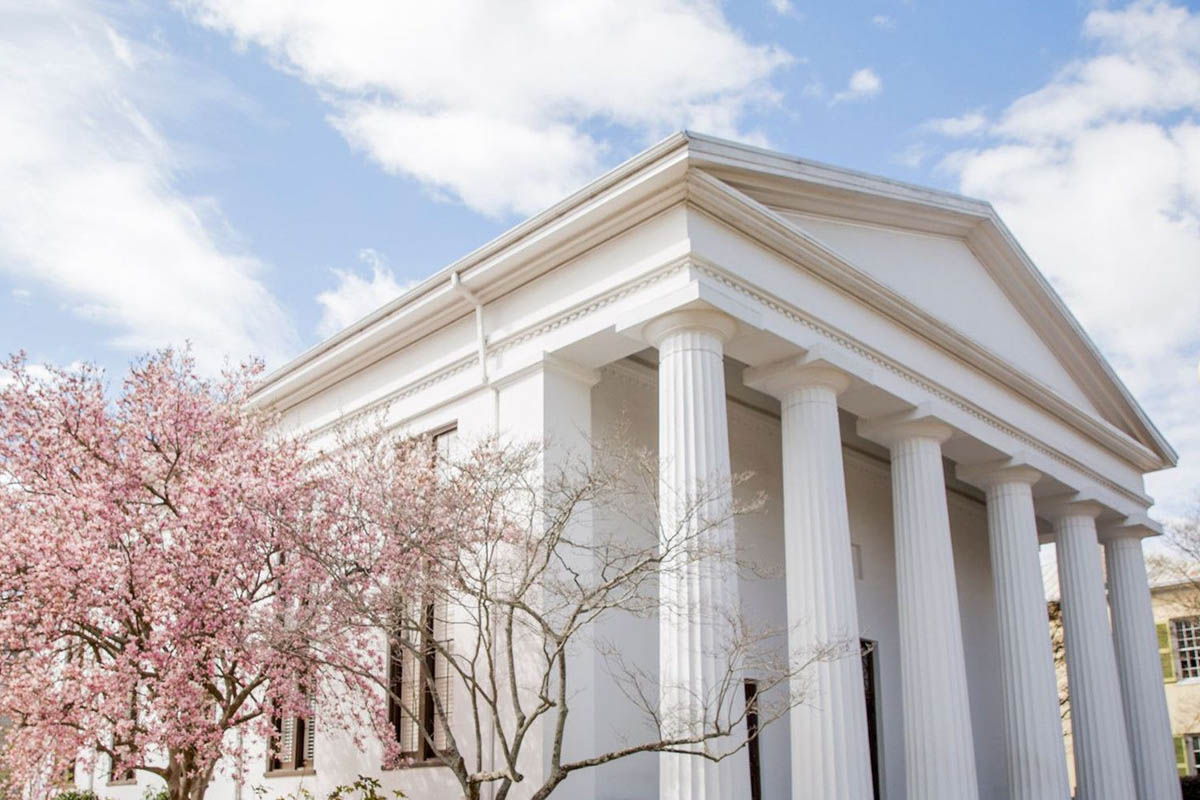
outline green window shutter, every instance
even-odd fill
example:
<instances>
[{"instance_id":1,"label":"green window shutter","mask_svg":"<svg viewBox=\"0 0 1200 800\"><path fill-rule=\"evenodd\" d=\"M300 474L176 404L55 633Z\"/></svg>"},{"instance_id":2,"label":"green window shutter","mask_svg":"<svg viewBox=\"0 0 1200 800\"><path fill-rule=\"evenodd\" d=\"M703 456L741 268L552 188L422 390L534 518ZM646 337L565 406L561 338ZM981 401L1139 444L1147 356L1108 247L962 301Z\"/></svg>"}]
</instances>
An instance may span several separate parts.
<instances>
[{"instance_id":1,"label":"green window shutter","mask_svg":"<svg viewBox=\"0 0 1200 800\"><path fill-rule=\"evenodd\" d=\"M1178 774L1184 776L1189 775L1189 767L1186 746L1184 737L1180 736L1176 736L1173 740L1174 742Z\"/></svg>"},{"instance_id":2,"label":"green window shutter","mask_svg":"<svg viewBox=\"0 0 1200 800\"><path fill-rule=\"evenodd\" d=\"M1176 676L1174 656L1172 650L1170 626L1167 622L1156 623L1159 652L1162 665L1164 683L1171 683L1176 682Z\"/></svg>"}]
</instances>

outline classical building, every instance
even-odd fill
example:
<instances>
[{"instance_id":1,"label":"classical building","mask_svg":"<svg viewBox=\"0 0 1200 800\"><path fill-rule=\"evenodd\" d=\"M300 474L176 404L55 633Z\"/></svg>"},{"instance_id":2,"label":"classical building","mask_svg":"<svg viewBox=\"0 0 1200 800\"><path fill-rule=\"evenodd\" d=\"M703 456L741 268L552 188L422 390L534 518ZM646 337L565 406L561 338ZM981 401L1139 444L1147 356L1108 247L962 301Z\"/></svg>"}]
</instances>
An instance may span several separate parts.
<instances>
[{"instance_id":1,"label":"classical building","mask_svg":"<svg viewBox=\"0 0 1200 800\"><path fill-rule=\"evenodd\" d=\"M869 641L866 673L857 656L818 663L804 677L807 702L762 732L754 750L715 766L679 755L641 755L577 775L560 794L573 798L790 798L918 800L1063 800L1070 795L1039 561L1039 541L1058 544L1080 797L1090 800L1164 800L1180 793L1141 541L1157 533L1142 475L1174 465L1175 454L992 209L983 202L696 135L679 133L420 283L351 327L271 374L256 395L305 431L326 431L348 413L382 406L406 430L487 432L584 446L620 426L658 454L663 479L686 484L751 469L767 507L726 532L746 559L764 568L725 576L746 617L788 627L796 647L826 635ZM362 772L419 800L458 796L452 780L436 767L379 772L380 754L319 726L304 770L248 777L274 797L303 786L317 794ZM675 583L662 589L686 600L679 612L609 631L646 670L702 694L711 665L687 648L686 626L715 600ZM578 750L613 748L639 724L594 656L594 681L573 712L591 720ZM212 797L246 790L218 781ZM540 755L523 766L531 776L544 767Z\"/></svg>"}]
</instances>

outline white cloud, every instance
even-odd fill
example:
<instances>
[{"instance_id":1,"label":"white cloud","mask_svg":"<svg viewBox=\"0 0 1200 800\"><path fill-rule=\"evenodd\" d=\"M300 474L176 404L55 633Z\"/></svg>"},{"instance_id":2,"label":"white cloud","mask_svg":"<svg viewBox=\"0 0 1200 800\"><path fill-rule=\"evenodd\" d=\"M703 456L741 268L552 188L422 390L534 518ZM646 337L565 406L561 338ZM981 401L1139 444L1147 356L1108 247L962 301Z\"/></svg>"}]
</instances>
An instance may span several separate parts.
<instances>
[{"instance_id":1,"label":"white cloud","mask_svg":"<svg viewBox=\"0 0 1200 800\"><path fill-rule=\"evenodd\" d=\"M294 349L294 336L279 306L259 278L264 265L218 237L224 225L212 200L185 197L174 186L182 165L149 119L153 104L145 98L179 97L179 88L163 91L173 72L169 54L121 36L108 19L82 1L51 4L7 4L0 43L0 177L0 269L47 287L75 314L114 330L113 345L136 352L190 339L203 367L217 367L226 354L240 358L252 352L274 360Z\"/></svg>"},{"instance_id":2,"label":"white cloud","mask_svg":"<svg viewBox=\"0 0 1200 800\"><path fill-rule=\"evenodd\" d=\"M1195 369L1200 350L1200 179L1200 14L1158 3L1136 3L1122 10L1096 10L1089 14L1083 29L1093 53L1069 65L1041 88L1014 101L987 130L987 143L950 154L942 164L957 173L963 192L990 199L1181 455L1180 469L1149 477L1148 486L1164 516L1180 512L1200 483L1200 386Z\"/></svg>"},{"instance_id":3,"label":"white cloud","mask_svg":"<svg viewBox=\"0 0 1200 800\"><path fill-rule=\"evenodd\" d=\"M948 137L959 137L973 135L984 131L988 125L988 118L980 111L971 111L956 117L938 118L926 121L919 127L923 130Z\"/></svg>"},{"instance_id":4,"label":"white cloud","mask_svg":"<svg viewBox=\"0 0 1200 800\"><path fill-rule=\"evenodd\" d=\"M861 100L877 95L882 89L882 82L878 75L870 68L862 68L855 71L851 76L845 89L835 94L831 101L831 105L847 101Z\"/></svg>"},{"instance_id":5,"label":"white cloud","mask_svg":"<svg viewBox=\"0 0 1200 800\"><path fill-rule=\"evenodd\" d=\"M876 14L870 18L871 23L877 27L884 29L893 29L896 24L894 18L884 14Z\"/></svg>"},{"instance_id":6,"label":"white cloud","mask_svg":"<svg viewBox=\"0 0 1200 800\"><path fill-rule=\"evenodd\" d=\"M923 164L930 154L930 149L924 142L914 142L908 146L900 153L895 157L895 161L906 167L912 168L916 168Z\"/></svg>"},{"instance_id":7,"label":"white cloud","mask_svg":"<svg viewBox=\"0 0 1200 800\"><path fill-rule=\"evenodd\" d=\"M770 3L773 9L780 15L789 15L795 10L791 0L770 0Z\"/></svg>"},{"instance_id":8,"label":"white cloud","mask_svg":"<svg viewBox=\"0 0 1200 800\"><path fill-rule=\"evenodd\" d=\"M512 5L470 0L409 5L383 0L293 3L289 0L180 0L193 19L230 35L239 43L260 45L277 65L316 87L330 106L330 120L349 142L387 170L416 179L438 195L450 195L491 216L538 211L597 174L607 160L604 145L588 132L598 126L616 125L648 141L682 126L745 139L744 112L779 100L770 78L793 59L779 48L753 45L730 26L716 0L648 0L641 2L530 0L516 13Z\"/></svg>"},{"instance_id":9,"label":"white cloud","mask_svg":"<svg viewBox=\"0 0 1200 800\"><path fill-rule=\"evenodd\" d=\"M375 250L365 249L359 253L360 258L371 270L371 277L367 279L355 272L335 268L330 271L339 279L336 288L319 293L316 299L323 309L321 318L318 324L318 334L322 337L332 336L401 294L415 284L398 282L383 258Z\"/></svg>"}]
</instances>

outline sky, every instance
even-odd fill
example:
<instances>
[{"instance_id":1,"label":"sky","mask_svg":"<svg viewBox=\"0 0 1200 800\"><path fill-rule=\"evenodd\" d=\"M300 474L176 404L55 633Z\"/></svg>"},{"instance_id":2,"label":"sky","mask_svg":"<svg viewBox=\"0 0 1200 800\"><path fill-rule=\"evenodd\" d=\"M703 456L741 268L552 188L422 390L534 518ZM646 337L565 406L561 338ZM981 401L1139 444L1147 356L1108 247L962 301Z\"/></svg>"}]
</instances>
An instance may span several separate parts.
<instances>
[{"instance_id":1,"label":"sky","mask_svg":"<svg viewBox=\"0 0 1200 800\"><path fill-rule=\"evenodd\" d=\"M33 362L95 362L117 372L142 352L187 340L206 370L253 353L278 366L445 265L670 133L685 128L991 201L1180 455L1180 468L1147 478L1163 520L1186 512L1200 481L1200 8L1162 3L888 0L806 3L799 0L613 0L406 3L393 0L195 0L113 3L96 0L0 0L0 353L25 350Z\"/></svg>"}]
</instances>

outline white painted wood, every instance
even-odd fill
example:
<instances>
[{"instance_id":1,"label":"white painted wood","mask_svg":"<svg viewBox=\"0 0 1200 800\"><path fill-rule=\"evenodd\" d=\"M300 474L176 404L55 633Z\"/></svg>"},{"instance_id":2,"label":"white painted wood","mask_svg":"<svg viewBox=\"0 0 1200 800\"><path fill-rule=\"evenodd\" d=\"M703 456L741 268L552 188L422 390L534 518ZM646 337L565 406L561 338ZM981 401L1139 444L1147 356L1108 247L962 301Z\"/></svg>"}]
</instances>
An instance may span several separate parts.
<instances>
[{"instance_id":1,"label":"white painted wood","mask_svg":"<svg viewBox=\"0 0 1200 800\"><path fill-rule=\"evenodd\" d=\"M737 330L735 320L716 311L679 311L651 322L646 334L659 350L659 498L662 539L671 552L660 575L660 712L668 738L700 735L706 720L740 714L738 705L744 703L741 681L729 659L730 618L741 614L738 592L732 512L731 473L722 344ZM659 797L663 800L714 800L749 796L749 771L745 750L717 762L684 753L663 753L660 758ZM711 740L687 749L721 753L737 742L737 736Z\"/></svg>"},{"instance_id":2,"label":"white painted wood","mask_svg":"<svg viewBox=\"0 0 1200 800\"><path fill-rule=\"evenodd\" d=\"M1013 800L1065 800L1070 797L1057 687L1050 640L1039 554L1032 486L1040 476L1036 471L1021 466L995 469L982 478L986 491L989 537L1000 645L1000 666L1004 697L1004 722L1009 789Z\"/></svg>"},{"instance_id":3,"label":"white painted wood","mask_svg":"<svg viewBox=\"0 0 1200 800\"><path fill-rule=\"evenodd\" d=\"M1178 800L1182 794L1175 762L1170 721L1166 703L1148 582L1140 535L1127 535L1109 539L1105 544L1107 574L1113 633L1135 780L1139 800Z\"/></svg>"},{"instance_id":4,"label":"white painted wood","mask_svg":"<svg viewBox=\"0 0 1200 800\"><path fill-rule=\"evenodd\" d=\"M904 736L907 792L910 800L975 800L979 795L959 607L951 542L941 445L952 433L946 425L927 419L863 427L864 433L885 442L890 448L903 694Z\"/></svg>"},{"instance_id":5,"label":"white painted wood","mask_svg":"<svg viewBox=\"0 0 1200 800\"><path fill-rule=\"evenodd\" d=\"M1080 800L1129 800L1136 797L1119 680L1112 636L1110 632L1095 522L1100 508L1091 503L1073 503L1061 510L1055 522L1055 531L1071 714L1077 795Z\"/></svg>"},{"instance_id":6,"label":"white painted wood","mask_svg":"<svg viewBox=\"0 0 1200 800\"><path fill-rule=\"evenodd\" d=\"M846 374L828 367L786 363L747 373L746 384L781 398L784 521L789 647L792 657L805 662L824 649L830 652L793 680L792 692L805 701L790 712L791 752L791 796L796 800L812 797L851 800L870 797L872 789L853 564L836 396L851 383Z\"/></svg>"}]
</instances>

